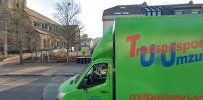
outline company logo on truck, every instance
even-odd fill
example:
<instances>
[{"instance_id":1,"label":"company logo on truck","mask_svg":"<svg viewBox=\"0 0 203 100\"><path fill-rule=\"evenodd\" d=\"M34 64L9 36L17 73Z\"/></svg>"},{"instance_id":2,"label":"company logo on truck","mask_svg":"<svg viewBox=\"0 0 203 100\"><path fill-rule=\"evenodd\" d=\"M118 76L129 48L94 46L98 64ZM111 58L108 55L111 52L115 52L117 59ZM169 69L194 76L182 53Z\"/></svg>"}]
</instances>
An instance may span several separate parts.
<instances>
[{"instance_id":1,"label":"company logo on truck","mask_svg":"<svg viewBox=\"0 0 203 100\"><path fill-rule=\"evenodd\" d=\"M203 61L203 53L200 53L188 55L187 52L198 49L202 50L203 42L203 40L190 41L186 42L179 42L177 43L175 42L162 45L150 44L152 45L148 46L137 47L137 40L138 42L141 38L140 34L136 34L138 35L128 36L126 39L126 41L130 43L130 57L133 58L137 56L140 56L141 65L145 67L149 67L150 66L154 63L157 56L155 55L160 55L158 62L159 61L160 61L164 67L169 67L175 65L180 65L185 64L198 62ZM182 56L177 56L177 54L178 52L182 54L184 55ZM147 55L148 53L150 57L148 58L147 59ZM167 55L170 55L170 58L167 57Z\"/></svg>"}]
</instances>

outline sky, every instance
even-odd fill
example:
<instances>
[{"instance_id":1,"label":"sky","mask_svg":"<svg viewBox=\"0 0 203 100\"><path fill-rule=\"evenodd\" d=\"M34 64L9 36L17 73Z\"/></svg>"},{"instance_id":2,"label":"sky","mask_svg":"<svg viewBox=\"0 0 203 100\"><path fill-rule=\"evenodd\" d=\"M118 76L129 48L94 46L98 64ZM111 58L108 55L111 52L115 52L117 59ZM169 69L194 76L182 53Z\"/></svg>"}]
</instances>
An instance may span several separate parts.
<instances>
[{"instance_id":1,"label":"sky","mask_svg":"<svg viewBox=\"0 0 203 100\"><path fill-rule=\"evenodd\" d=\"M102 37L103 31L102 15L104 10L117 5L128 5L137 4L141 4L145 1L149 5L161 5L172 4L189 3L190 0L74 0L79 3L80 3L81 7L81 12L79 16L79 18L81 21L84 27L82 31L82 34L88 34L89 37L94 38L98 37ZM55 10L53 5L60 0L27 0L27 6L32 9L54 20L53 14ZM203 0L193 0L194 3L203 3Z\"/></svg>"}]
</instances>

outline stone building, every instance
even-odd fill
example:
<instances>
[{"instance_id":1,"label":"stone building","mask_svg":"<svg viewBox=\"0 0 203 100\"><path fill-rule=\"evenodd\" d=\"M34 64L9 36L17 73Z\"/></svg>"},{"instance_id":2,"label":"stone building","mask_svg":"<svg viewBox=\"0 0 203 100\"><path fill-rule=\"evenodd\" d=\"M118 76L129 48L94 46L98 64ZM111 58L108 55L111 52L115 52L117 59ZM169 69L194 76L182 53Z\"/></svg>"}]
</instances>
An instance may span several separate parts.
<instances>
[{"instance_id":1,"label":"stone building","mask_svg":"<svg viewBox=\"0 0 203 100\"><path fill-rule=\"evenodd\" d=\"M23 9L26 11L29 16L30 20L31 20L33 28L36 30L35 34L38 34L39 38L40 38L39 41L40 42L39 49L49 49L57 47L58 44L56 44L60 41L57 41L57 36L55 35L57 35L56 31L57 31L56 29L59 24L56 22L36 12L31 9L27 8Z\"/></svg>"},{"instance_id":2,"label":"stone building","mask_svg":"<svg viewBox=\"0 0 203 100\"><path fill-rule=\"evenodd\" d=\"M87 34L83 34L81 37L80 45L81 49L81 51L90 51L91 44L92 38L88 38L88 35Z\"/></svg>"},{"instance_id":3,"label":"stone building","mask_svg":"<svg viewBox=\"0 0 203 100\"><path fill-rule=\"evenodd\" d=\"M81 47L81 51L90 51L91 49L92 42L92 38L85 38L81 39L81 45L80 43Z\"/></svg>"},{"instance_id":4,"label":"stone building","mask_svg":"<svg viewBox=\"0 0 203 100\"><path fill-rule=\"evenodd\" d=\"M108 30L110 26L112 26L116 17L126 17L143 16L157 16L170 15L174 15L191 14L198 14L203 13L203 4L194 4L191 0L189 3L185 4L166 5L162 5L152 6L147 5L147 4L145 1L143 4L135 5L120 5L107 9L103 12L103 19L102 17L103 23L103 35Z\"/></svg>"},{"instance_id":5,"label":"stone building","mask_svg":"<svg viewBox=\"0 0 203 100\"><path fill-rule=\"evenodd\" d=\"M59 46L60 41L57 35L58 33L57 26L58 28L59 24L51 19L39 13L34 11L26 6L26 0L0 0L0 52L7 51L8 49L8 52L15 51L19 49L18 45L17 45L19 38L16 38L16 36L19 36L20 30L17 29L25 30L23 32L25 33L27 37L23 37L21 38L25 38L22 45L23 50L34 50L51 49L55 48ZM17 17L21 18L20 17L20 16L24 16L21 20L19 19L14 19ZM26 22L24 25L22 23L23 21ZM20 24L22 25L20 27L19 23Z\"/></svg>"}]
</instances>

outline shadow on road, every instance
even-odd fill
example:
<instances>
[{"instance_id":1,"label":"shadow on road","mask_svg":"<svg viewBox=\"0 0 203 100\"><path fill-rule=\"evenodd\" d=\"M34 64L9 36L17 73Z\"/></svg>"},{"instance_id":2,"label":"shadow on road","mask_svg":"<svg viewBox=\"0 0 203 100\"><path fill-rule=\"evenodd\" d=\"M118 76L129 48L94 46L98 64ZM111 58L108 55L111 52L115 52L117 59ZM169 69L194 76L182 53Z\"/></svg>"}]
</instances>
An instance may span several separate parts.
<instances>
[{"instance_id":1,"label":"shadow on road","mask_svg":"<svg viewBox=\"0 0 203 100\"><path fill-rule=\"evenodd\" d=\"M0 77L2 79L9 79L10 82L5 83L0 85L1 89L0 90L0 99L5 100L56 100L58 89L59 85L71 77L60 76L56 76L54 77Z\"/></svg>"}]
</instances>

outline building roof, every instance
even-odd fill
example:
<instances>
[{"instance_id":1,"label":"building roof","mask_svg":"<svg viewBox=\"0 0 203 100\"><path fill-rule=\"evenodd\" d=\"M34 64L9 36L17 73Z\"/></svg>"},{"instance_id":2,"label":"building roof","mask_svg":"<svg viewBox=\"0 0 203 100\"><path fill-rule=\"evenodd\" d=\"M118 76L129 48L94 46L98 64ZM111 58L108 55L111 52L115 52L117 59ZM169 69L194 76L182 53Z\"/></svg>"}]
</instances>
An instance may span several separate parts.
<instances>
[{"instance_id":1,"label":"building roof","mask_svg":"<svg viewBox=\"0 0 203 100\"><path fill-rule=\"evenodd\" d=\"M103 16L110 15L126 15L124 14L128 15L139 14L144 14L142 10L143 6L144 5L120 5L113 7L105 10L103 14Z\"/></svg>"},{"instance_id":2,"label":"building roof","mask_svg":"<svg viewBox=\"0 0 203 100\"><path fill-rule=\"evenodd\" d=\"M103 16L116 15L131 15L142 14L146 14L147 10L151 11L155 10L156 11L161 11L162 15L173 15L175 11L175 9L193 8L202 8L203 6L203 4L193 4L193 2L191 2L187 4L179 4L167 5L163 5L149 6L145 3L138 5L120 5L104 10ZM124 13L127 12L129 13Z\"/></svg>"},{"instance_id":3,"label":"building roof","mask_svg":"<svg viewBox=\"0 0 203 100\"><path fill-rule=\"evenodd\" d=\"M162 11L162 15L173 15L175 12L175 10L187 8L202 8L203 6L203 4L193 4L190 3L186 4L177 4L167 5L163 5L151 6L154 7L160 7L161 11Z\"/></svg>"},{"instance_id":4,"label":"building roof","mask_svg":"<svg viewBox=\"0 0 203 100\"><path fill-rule=\"evenodd\" d=\"M163 6L177 8L188 8L193 7L191 8L202 7L203 5L203 4L192 4L194 3L190 4L192 3L189 3L185 4L177 4L163 5L157 5L162 7L163 7Z\"/></svg>"},{"instance_id":5,"label":"building roof","mask_svg":"<svg viewBox=\"0 0 203 100\"><path fill-rule=\"evenodd\" d=\"M28 14L32 16L40 19L49 23L54 24L58 24L58 23L47 17L29 8L25 7L24 9Z\"/></svg>"},{"instance_id":6,"label":"building roof","mask_svg":"<svg viewBox=\"0 0 203 100\"><path fill-rule=\"evenodd\" d=\"M173 15L175 12L175 8L171 6L150 6L152 7L156 7L160 9L163 16L164 15Z\"/></svg>"}]
</instances>

